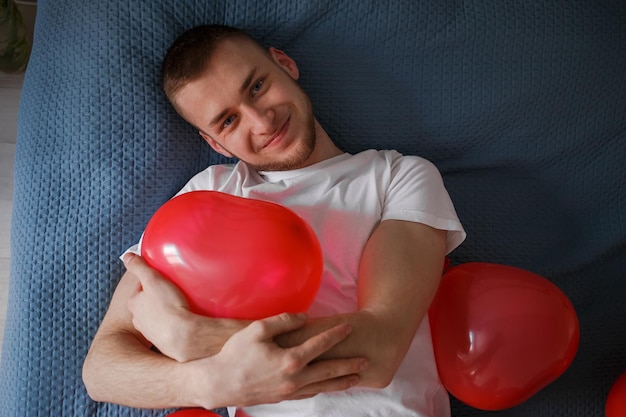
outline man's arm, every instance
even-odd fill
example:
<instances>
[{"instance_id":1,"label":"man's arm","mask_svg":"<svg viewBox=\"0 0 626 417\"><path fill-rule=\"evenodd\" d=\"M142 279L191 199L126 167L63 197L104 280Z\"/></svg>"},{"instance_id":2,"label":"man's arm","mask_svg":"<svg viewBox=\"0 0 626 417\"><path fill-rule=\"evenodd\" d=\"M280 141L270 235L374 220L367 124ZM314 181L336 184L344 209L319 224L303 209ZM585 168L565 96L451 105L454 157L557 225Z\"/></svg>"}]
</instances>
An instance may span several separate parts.
<instances>
[{"instance_id":1,"label":"man's arm","mask_svg":"<svg viewBox=\"0 0 626 417\"><path fill-rule=\"evenodd\" d=\"M368 363L362 359L334 360L324 361L309 365L311 361L345 338L351 330L351 326L347 324L337 326L292 348L282 349L275 344L274 337L282 333L295 330L306 323L306 317L285 314L254 322L234 334L216 355L182 363L151 350L151 343L136 330L132 323L132 315L126 305L140 287L136 274L146 279L146 283L163 281L156 271L149 268L139 256L129 261L129 271L122 278L114 294L108 311L93 341L83 367L83 378L89 394L95 400L145 408L160 408L184 406L197 406L213 408L229 405L244 406L312 396L320 392L345 389L359 382L358 374Z\"/></svg>"},{"instance_id":2,"label":"man's arm","mask_svg":"<svg viewBox=\"0 0 626 417\"><path fill-rule=\"evenodd\" d=\"M380 388L388 385L406 354L419 324L425 316L439 285L445 258L446 232L422 224L403 221L389 220L381 223L373 233L366 246L360 264L358 291L358 312L311 320L306 326L276 338L280 346L292 346L324 330L341 323L352 324L353 331L349 337L321 356L325 358L366 357L371 365L366 372L361 373L361 386Z\"/></svg>"},{"instance_id":3,"label":"man's arm","mask_svg":"<svg viewBox=\"0 0 626 417\"><path fill-rule=\"evenodd\" d=\"M125 264L129 272L137 279L138 283L127 302L128 310L132 318L132 325L140 337L144 337L163 354L180 362L185 362L214 355L220 351L227 340L238 331L249 325L252 321L225 319L216 319L192 313L186 299L180 290L168 280L163 278L157 271L149 267L144 259L129 252L124 257Z\"/></svg>"}]
</instances>

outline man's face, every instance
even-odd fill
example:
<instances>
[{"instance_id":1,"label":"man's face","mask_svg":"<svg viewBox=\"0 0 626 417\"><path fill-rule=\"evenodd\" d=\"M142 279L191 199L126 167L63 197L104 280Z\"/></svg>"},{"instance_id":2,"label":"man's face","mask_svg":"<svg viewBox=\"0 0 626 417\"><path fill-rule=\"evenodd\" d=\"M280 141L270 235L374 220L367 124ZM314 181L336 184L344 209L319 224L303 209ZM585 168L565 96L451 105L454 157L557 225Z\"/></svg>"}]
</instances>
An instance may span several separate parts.
<instances>
[{"instance_id":1,"label":"man's face","mask_svg":"<svg viewBox=\"0 0 626 417\"><path fill-rule=\"evenodd\" d=\"M214 52L208 68L202 76L184 86L175 96L176 105L184 118L199 129L202 136L216 151L227 156L234 156L260 171L296 169L308 165L316 141L314 117L309 99L295 81L299 75L295 62L281 51L272 49L267 53L251 42L226 40L219 45Z\"/></svg>"}]
</instances>

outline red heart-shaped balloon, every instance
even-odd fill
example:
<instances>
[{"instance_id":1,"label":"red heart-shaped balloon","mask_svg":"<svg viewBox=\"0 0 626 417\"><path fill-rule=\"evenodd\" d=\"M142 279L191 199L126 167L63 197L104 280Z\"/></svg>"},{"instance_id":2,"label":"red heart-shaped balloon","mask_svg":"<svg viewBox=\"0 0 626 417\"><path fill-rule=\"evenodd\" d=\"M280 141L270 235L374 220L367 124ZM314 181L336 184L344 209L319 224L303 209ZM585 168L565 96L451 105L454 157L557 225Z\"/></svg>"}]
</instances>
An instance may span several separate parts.
<instances>
[{"instance_id":1,"label":"red heart-shaped balloon","mask_svg":"<svg viewBox=\"0 0 626 417\"><path fill-rule=\"evenodd\" d=\"M613 384L608 394L605 406L605 417L622 417L626 416L626 372L624 372Z\"/></svg>"},{"instance_id":2,"label":"red heart-shaped balloon","mask_svg":"<svg viewBox=\"0 0 626 417\"><path fill-rule=\"evenodd\" d=\"M304 312L310 307L320 286L323 267L322 251L318 239L307 223L292 211L275 203L239 197L213 191L193 191L175 197L162 206L153 216L147 226L142 240L141 253L148 263L179 287L189 302L193 312L213 317L226 317L240 319L257 319L285 312Z\"/></svg>"},{"instance_id":3,"label":"red heart-shaped balloon","mask_svg":"<svg viewBox=\"0 0 626 417\"><path fill-rule=\"evenodd\" d=\"M526 400L560 376L571 364L579 345L579 327L576 313L569 299L558 287L543 277L521 269L502 265L482 263L467 263L449 269L444 275L439 289L429 312L433 343L438 370L442 382L451 394L472 407L487 410L498 410L512 407Z\"/></svg>"}]
</instances>

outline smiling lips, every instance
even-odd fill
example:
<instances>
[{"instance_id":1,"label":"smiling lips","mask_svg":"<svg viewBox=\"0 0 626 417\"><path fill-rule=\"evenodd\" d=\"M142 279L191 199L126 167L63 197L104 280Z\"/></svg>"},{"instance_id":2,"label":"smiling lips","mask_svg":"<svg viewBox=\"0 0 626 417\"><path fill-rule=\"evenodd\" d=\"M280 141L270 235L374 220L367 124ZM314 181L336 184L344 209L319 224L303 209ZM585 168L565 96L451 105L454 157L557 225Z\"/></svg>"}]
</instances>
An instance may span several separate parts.
<instances>
[{"instance_id":1,"label":"smiling lips","mask_svg":"<svg viewBox=\"0 0 626 417\"><path fill-rule=\"evenodd\" d=\"M261 149L265 149L273 144L280 142L284 137L288 129L290 121L289 117L282 127L279 132L272 136L261 148Z\"/></svg>"}]
</instances>

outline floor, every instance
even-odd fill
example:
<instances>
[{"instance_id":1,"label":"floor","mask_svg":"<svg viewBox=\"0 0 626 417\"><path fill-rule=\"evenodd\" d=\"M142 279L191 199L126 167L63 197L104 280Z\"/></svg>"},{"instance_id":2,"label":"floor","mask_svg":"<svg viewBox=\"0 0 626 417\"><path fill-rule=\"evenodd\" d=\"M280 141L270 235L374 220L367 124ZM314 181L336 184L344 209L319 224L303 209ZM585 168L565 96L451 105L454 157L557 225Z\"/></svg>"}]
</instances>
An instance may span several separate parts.
<instances>
[{"instance_id":1,"label":"floor","mask_svg":"<svg viewBox=\"0 0 626 417\"><path fill-rule=\"evenodd\" d=\"M17 129L17 117L19 101L23 79L23 75L9 75L0 72L0 350L4 331L9 281L10 247L10 228L13 198L13 169Z\"/></svg>"}]
</instances>

